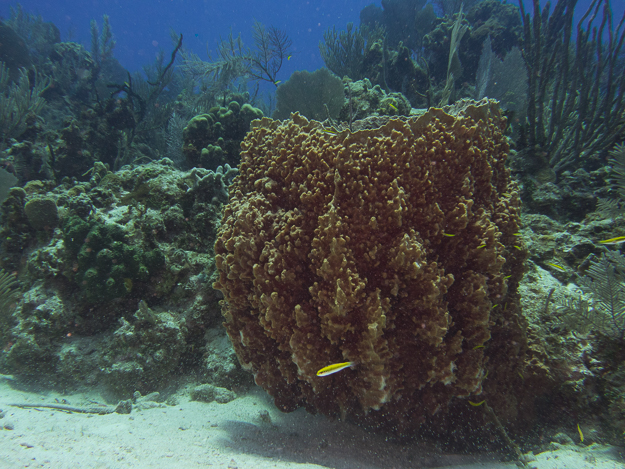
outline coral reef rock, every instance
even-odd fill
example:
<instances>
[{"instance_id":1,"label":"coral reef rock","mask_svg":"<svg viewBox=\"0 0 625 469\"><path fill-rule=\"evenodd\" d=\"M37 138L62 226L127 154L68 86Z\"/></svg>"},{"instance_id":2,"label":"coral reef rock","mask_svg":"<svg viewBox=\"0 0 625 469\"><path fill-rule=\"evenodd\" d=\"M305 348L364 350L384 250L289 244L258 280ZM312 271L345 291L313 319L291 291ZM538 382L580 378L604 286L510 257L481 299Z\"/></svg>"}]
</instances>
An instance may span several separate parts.
<instances>
[{"instance_id":1,"label":"coral reef rock","mask_svg":"<svg viewBox=\"0 0 625 469\"><path fill-rule=\"evenodd\" d=\"M207 331L215 338L221 317L216 292L210 286L214 270L212 253L222 206L228 199L228 186L238 171L227 165L214 171L198 168L183 172L176 169L169 158L143 165L128 165L113 173L100 161L94 164L87 182L66 179L56 188L49 182L31 181L23 188L12 188L0 211L5 221L0 232L0 263L6 271L17 272L23 297L11 311L0 312L0 342L5 350L0 355L0 373L11 373L18 379L44 381L65 391L98 382L105 391L125 399L135 391L150 392L163 387L179 372L191 369L203 359L212 366L205 366L204 378L212 384L228 385L227 377L243 373L235 367L226 346L204 350Z\"/></svg>"},{"instance_id":2,"label":"coral reef rock","mask_svg":"<svg viewBox=\"0 0 625 469\"><path fill-rule=\"evenodd\" d=\"M244 142L239 173L232 186L215 246L216 264L220 277L214 286L223 292L222 310L227 331L243 367L253 373L257 384L268 390L281 410L290 411L304 405L309 411L346 417L371 426L386 425L401 433L435 421L439 427L455 405L454 419L475 422L484 414L467 402L486 400L504 422L517 417L521 401L518 397L527 350L526 323L519 311L517 288L523 274L526 251L519 236L520 198L505 166L508 145L503 134L506 124L493 100L459 102L444 109L432 109L417 118L389 120L379 128L334 134L324 132L321 124L294 114L290 121L279 122L266 118L254 122ZM317 371L330 364L351 361L355 365L329 376L317 377Z\"/></svg>"},{"instance_id":3,"label":"coral reef rock","mask_svg":"<svg viewBox=\"0 0 625 469\"><path fill-rule=\"evenodd\" d=\"M208 113L199 115L192 118L184 129L183 134L184 145L183 150L189 167L201 167L214 170L219 166L226 164L236 166L239 162L240 144L249 128L251 122L255 119L261 118L263 114L261 110L246 103L242 105L234 99L225 107L214 106Z\"/></svg>"},{"instance_id":4,"label":"coral reef rock","mask_svg":"<svg viewBox=\"0 0 625 469\"><path fill-rule=\"evenodd\" d=\"M339 116L339 120L346 122L354 120L362 120L372 116L381 116L410 115L412 109L410 103L407 98L400 93L393 92L387 93L378 85L372 86L370 79L365 79L353 82L346 82L346 92L349 97L341 109Z\"/></svg>"}]
</instances>

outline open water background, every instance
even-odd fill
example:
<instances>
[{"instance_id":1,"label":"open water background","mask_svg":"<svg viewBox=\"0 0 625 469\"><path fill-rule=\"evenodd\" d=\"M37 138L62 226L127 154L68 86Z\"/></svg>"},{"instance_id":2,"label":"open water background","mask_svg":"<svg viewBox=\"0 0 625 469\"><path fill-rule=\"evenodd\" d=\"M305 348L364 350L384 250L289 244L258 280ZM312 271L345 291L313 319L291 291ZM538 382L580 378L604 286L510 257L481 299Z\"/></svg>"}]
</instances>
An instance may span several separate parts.
<instances>
[{"instance_id":1,"label":"open water background","mask_svg":"<svg viewBox=\"0 0 625 469\"><path fill-rule=\"evenodd\" d=\"M214 52L221 38L226 39L231 29L235 36L240 33L245 44L252 46L251 28L255 19L268 26L272 25L285 31L293 41L293 58L285 63L279 77L283 82L296 70L316 70L324 65L318 47L319 41L323 41L323 32L334 25L340 30L344 30L348 21L358 26L360 10L370 3L381 5L380 1L360 0L176 0L55 0L51 1L33 0L21 0L21 4L26 12L41 15L45 21L51 21L60 29L62 40L71 40L81 43L90 51L90 21L95 18L101 27L102 14L108 14L117 43L114 55L124 67L131 71L135 71L152 62L160 49L164 49L168 58L173 46L170 37L170 29L184 34L184 45L198 54L202 60L207 60L207 50ZM611 0L615 25L620 21L625 5L625 0ZM0 16L7 18L10 14L10 10L17 2L0 0ZM591 0L579 0L575 15L581 18ZM528 10L532 12L532 0L524 0ZM509 2L517 5L517 0Z\"/></svg>"}]
</instances>

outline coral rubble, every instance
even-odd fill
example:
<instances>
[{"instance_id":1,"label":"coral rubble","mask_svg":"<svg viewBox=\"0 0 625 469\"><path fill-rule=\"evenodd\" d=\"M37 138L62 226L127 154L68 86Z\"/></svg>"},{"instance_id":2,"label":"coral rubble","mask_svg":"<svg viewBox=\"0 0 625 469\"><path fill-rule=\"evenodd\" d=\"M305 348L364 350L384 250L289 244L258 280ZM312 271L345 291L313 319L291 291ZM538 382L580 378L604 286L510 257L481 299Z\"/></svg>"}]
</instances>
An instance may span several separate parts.
<instances>
[{"instance_id":1,"label":"coral rubble","mask_svg":"<svg viewBox=\"0 0 625 469\"><path fill-rule=\"evenodd\" d=\"M373 425L387 424L399 431L417 427L435 413L438 420L455 404L468 408L468 399L485 400L505 420L516 416L515 384L521 380L526 349L525 323L519 312L516 290L524 269L525 249L518 236L520 199L504 165L508 148L504 135L505 123L495 101L466 101L444 109L432 109L418 118L389 120L379 128L330 135L319 124L295 114L290 121L280 122L266 118L254 122L244 142L239 175L233 183L215 247L219 280L214 284L225 296L222 306L226 329L242 365L253 373L257 384L269 391L279 408L289 411L301 406L326 414L348 416ZM328 364L352 361L356 366L326 377L315 376L317 371Z\"/></svg>"}]
</instances>

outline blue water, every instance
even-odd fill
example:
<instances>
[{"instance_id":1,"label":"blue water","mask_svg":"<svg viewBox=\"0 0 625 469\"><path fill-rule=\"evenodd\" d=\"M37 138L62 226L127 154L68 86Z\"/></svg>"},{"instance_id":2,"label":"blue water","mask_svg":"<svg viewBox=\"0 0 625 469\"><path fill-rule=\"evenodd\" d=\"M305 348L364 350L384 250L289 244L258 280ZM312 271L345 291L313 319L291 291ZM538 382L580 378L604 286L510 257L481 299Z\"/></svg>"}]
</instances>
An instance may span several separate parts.
<instances>
[{"instance_id":1,"label":"blue water","mask_svg":"<svg viewBox=\"0 0 625 469\"><path fill-rule=\"evenodd\" d=\"M380 5L380 1L360 0L318 0L314 1L290 0L253 1L249 0L214 1L204 0L154 0L124 1L118 0L92 1L60 0L51 1L25 0L20 2L26 12L40 14L44 20L53 22L61 32L62 40L72 39L90 49L90 20L95 19L101 24L102 14L108 14L117 42L115 56L125 68L131 71L139 70L154 59L160 50L171 51L170 28L184 35L184 46L195 52L203 59L207 60L207 49L214 52L221 38L226 38L231 30L236 35L241 33L244 43L252 45L251 29L254 20L284 30L293 41L293 56L280 73L279 79L284 81L296 70L314 70L324 65L317 46L323 39L323 31L335 25L341 31L349 21L359 25L359 12L365 6L372 3ZM625 7L625 0L612 0L615 24L619 21ZM3 0L0 4L0 16L10 17L10 7L16 3ZM576 10L577 16L581 16L591 0L579 0ZM532 1L524 0L528 11L532 11Z\"/></svg>"},{"instance_id":2,"label":"blue water","mask_svg":"<svg viewBox=\"0 0 625 469\"><path fill-rule=\"evenodd\" d=\"M284 30L293 41L293 57L285 66L279 77L285 81L293 71L302 69L313 70L323 66L318 44L327 28L336 25L338 29L345 29L347 22L359 23L359 11L372 1L365 0L347 0L297 1L281 0L267 1L235 0L222 2L193 0L117 1L55 1L27 0L20 3L26 12L41 14L45 21L51 21L60 29L63 41L67 39L69 29L75 30L73 40L90 49L90 20L95 19L101 24L102 14L108 14L117 41L115 56L123 66L132 71L152 61L162 47L166 52L171 51L170 27L184 35L184 45L195 52L203 59L207 59L207 49L214 51L221 38L225 39L231 30L236 35L240 33L245 44L252 45L251 30L254 20ZM3 0L0 10L0 15L9 17L11 4Z\"/></svg>"}]
</instances>

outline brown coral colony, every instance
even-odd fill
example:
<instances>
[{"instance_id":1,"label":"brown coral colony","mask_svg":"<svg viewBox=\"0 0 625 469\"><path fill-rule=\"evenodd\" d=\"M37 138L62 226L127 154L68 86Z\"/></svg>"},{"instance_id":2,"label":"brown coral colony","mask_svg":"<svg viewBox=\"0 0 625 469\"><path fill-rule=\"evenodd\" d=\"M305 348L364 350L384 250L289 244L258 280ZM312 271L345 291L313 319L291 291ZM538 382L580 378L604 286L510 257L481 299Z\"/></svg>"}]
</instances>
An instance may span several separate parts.
<instances>
[{"instance_id":1,"label":"brown coral colony","mask_svg":"<svg viewBox=\"0 0 625 469\"><path fill-rule=\"evenodd\" d=\"M304 406L309 410L372 421L379 419L407 428L448 407L454 398L488 397L487 372L501 402L513 391L505 378L519 374L526 340L518 313L517 285L522 275L525 250L518 238L520 201L504 164L508 148L503 133L506 123L494 101L482 100L429 111L418 118L390 120L379 128L334 134L325 133L321 124L295 114L283 123L266 118L254 122L244 142L239 175L233 183L215 248L219 279L214 285L225 294L222 306L226 328L240 361L285 411ZM319 368L348 360L356 365L327 377L315 376Z\"/></svg>"}]
</instances>

